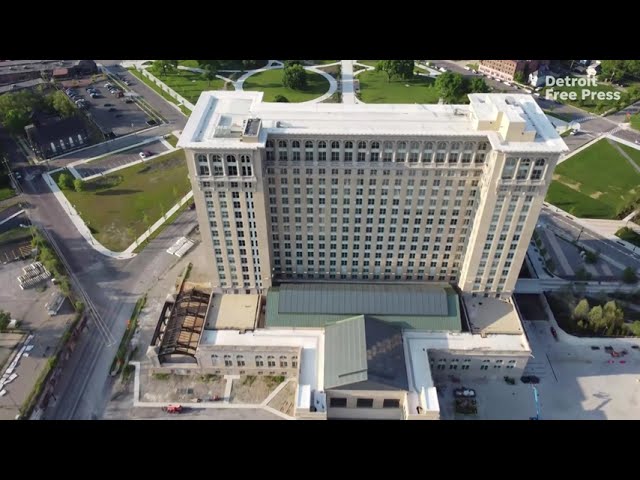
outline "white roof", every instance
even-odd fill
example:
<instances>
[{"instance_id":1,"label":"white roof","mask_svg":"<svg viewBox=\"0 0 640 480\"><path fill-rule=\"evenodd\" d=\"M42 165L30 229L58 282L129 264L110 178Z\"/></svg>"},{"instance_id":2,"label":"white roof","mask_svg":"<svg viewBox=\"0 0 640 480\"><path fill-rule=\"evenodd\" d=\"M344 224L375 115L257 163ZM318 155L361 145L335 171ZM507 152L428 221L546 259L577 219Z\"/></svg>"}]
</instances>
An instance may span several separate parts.
<instances>
[{"instance_id":1,"label":"white roof","mask_svg":"<svg viewBox=\"0 0 640 480\"><path fill-rule=\"evenodd\" d=\"M566 151L566 146L531 96L520 94L470 94L471 105L393 104L292 103L264 103L262 92L210 91L202 93L182 133L178 146L193 149L238 148L248 149L263 147L268 134L307 135L456 136L493 136L494 148L532 151ZM494 120L500 111L507 115L510 120L525 122L527 130L535 129L538 133L535 142L503 142L498 134L494 132L475 130L471 116L472 109L481 120ZM258 117L262 122L262 128L257 142L243 141L241 134L245 120Z\"/></svg>"}]
</instances>

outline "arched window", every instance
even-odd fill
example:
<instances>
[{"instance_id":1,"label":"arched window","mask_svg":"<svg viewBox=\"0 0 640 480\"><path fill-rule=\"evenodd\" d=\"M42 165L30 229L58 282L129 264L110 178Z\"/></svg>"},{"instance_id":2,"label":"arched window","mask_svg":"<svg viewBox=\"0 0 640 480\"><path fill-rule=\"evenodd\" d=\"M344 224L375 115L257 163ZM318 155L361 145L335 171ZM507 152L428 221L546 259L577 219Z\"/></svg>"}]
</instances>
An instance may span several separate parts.
<instances>
[{"instance_id":1,"label":"arched window","mask_svg":"<svg viewBox=\"0 0 640 480\"><path fill-rule=\"evenodd\" d=\"M213 163L221 163L222 161L222 157L219 155L215 154L211 156L211 159Z\"/></svg>"},{"instance_id":2,"label":"arched window","mask_svg":"<svg viewBox=\"0 0 640 480\"><path fill-rule=\"evenodd\" d=\"M464 145L464 150L467 151L473 150L473 143L471 142L465 142Z\"/></svg>"},{"instance_id":3,"label":"arched window","mask_svg":"<svg viewBox=\"0 0 640 480\"><path fill-rule=\"evenodd\" d=\"M340 147L340 142L338 141L332 141L331 144L331 148L334 149L339 149Z\"/></svg>"},{"instance_id":4,"label":"arched window","mask_svg":"<svg viewBox=\"0 0 640 480\"><path fill-rule=\"evenodd\" d=\"M478 146L478 150L484 151L487 150L487 143L485 142L480 142Z\"/></svg>"},{"instance_id":5,"label":"arched window","mask_svg":"<svg viewBox=\"0 0 640 480\"><path fill-rule=\"evenodd\" d=\"M264 365L263 358L261 355L257 355L255 358L255 363L256 367L263 367Z\"/></svg>"},{"instance_id":6,"label":"arched window","mask_svg":"<svg viewBox=\"0 0 640 480\"><path fill-rule=\"evenodd\" d=\"M197 154L196 158L199 163L207 163L207 159L206 155L202 154Z\"/></svg>"},{"instance_id":7,"label":"arched window","mask_svg":"<svg viewBox=\"0 0 640 480\"><path fill-rule=\"evenodd\" d=\"M545 165L545 159L540 158L535 160L535 166L537 167L541 167Z\"/></svg>"},{"instance_id":8,"label":"arched window","mask_svg":"<svg viewBox=\"0 0 640 480\"><path fill-rule=\"evenodd\" d=\"M366 149L366 142L364 141L359 141L358 144L358 149Z\"/></svg>"},{"instance_id":9,"label":"arched window","mask_svg":"<svg viewBox=\"0 0 640 480\"><path fill-rule=\"evenodd\" d=\"M292 140L292 148L300 148L300 142L298 140L294 140L293 142Z\"/></svg>"},{"instance_id":10,"label":"arched window","mask_svg":"<svg viewBox=\"0 0 640 480\"><path fill-rule=\"evenodd\" d=\"M386 141L383 143L383 147L385 151L389 151L393 149L393 143L390 141Z\"/></svg>"},{"instance_id":11,"label":"arched window","mask_svg":"<svg viewBox=\"0 0 640 480\"><path fill-rule=\"evenodd\" d=\"M437 150L446 150L447 147L446 142L438 142L437 148L439 149Z\"/></svg>"},{"instance_id":12,"label":"arched window","mask_svg":"<svg viewBox=\"0 0 640 480\"><path fill-rule=\"evenodd\" d=\"M309 149L313 149L313 142L309 140L308 139L305 143L305 148Z\"/></svg>"},{"instance_id":13,"label":"arched window","mask_svg":"<svg viewBox=\"0 0 640 480\"><path fill-rule=\"evenodd\" d=\"M278 143L278 147L281 148L287 148L287 141L285 140L279 140Z\"/></svg>"},{"instance_id":14,"label":"arched window","mask_svg":"<svg viewBox=\"0 0 640 480\"><path fill-rule=\"evenodd\" d=\"M266 148L274 148L274 144L273 140L267 140L266 143Z\"/></svg>"},{"instance_id":15,"label":"arched window","mask_svg":"<svg viewBox=\"0 0 640 480\"><path fill-rule=\"evenodd\" d=\"M460 143L458 142L452 142L451 146L451 150L454 151L458 151L460 148Z\"/></svg>"},{"instance_id":16,"label":"arched window","mask_svg":"<svg viewBox=\"0 0 640 480\"><path fill-rule=\"evenodd\" d=\"M239 367L243 367L245 366L245 362L244 357L243 355L236 355L236 360L238 368Z\"/></svg>"},{"instance_id":17,"label":"arched window","mask_svg":"<svg viewBox=\"0 0 640 480\"><path fill-rule=\"evenodd\" d=\"M416 151L419 150L419 143L415 141L412 141L410 145L410 147L412 151Z\"/></svg>"},{"instance_id":18,"label":"arched window","mask_svg":"<svg viewBox=\"0 0 640 480\"><path fill-rule=\"evenodd\" d=\"M279 359L280 367L283 368L287 368L288 366L287 357L285 356L280 356Z\"/></svg>"},{"instance_id":19,"label":"arched window","mask_svg":"<svg viewBox=\"0 0 640 480\"><path fill-rule=\"evenodd\" d=\"M224 365L227 367L233 366L233 363L231 355L224 355Z\"/></svg>"},{"instance_id":20,"label":"arched window","mask_svg":"<svg viewBox=\"0 0 640 480\"><path fill-rule=\"evenodd\" d=\"M397 143L397 150L401 151L405 151L406 149L406 142L402 141Z\"/></svg>"},{"instance_id":21,"label":"arched window","mask_svg":"<svg viewBox=\"0 0 640 480\"><path fill-rule=\"evenodd\" d=\"M273 356L268 356L267 359L268 367L274 367L276 366L275 361L275 357Z\"/></svg>"},{"instance_id":22,"label":"arched window","mask_svg":"<svg viewBox=\"0 0 640 480\"><path fill-rule=\"evenodd\" d=\"M236 162L236 158L235 155L227 155L226 158L227 163L234 163Z\"/></svg>"},{"instance_id":23,"label":"arched window","mask_svg":"<svg viewBox=\"0 0 640 480\"><path fill-rule=\"evenodd\" d=\"M326 149L326 141L319 141L318 144L318 149Z\"/></svg>"},{"instance_id":24,"label":"arched window","mask_svg":"<svg viewBox=\"0 0 640 480\"><path fill-rule=\"evenodd\" d=\"M353 142L351 141L346 141L344 145L344 148L347 149L352 149L353 147Z\"/></svg>"},{"instance_id":25,"label":"arched window","mask_svg":"<svg viewBox=\"0 0 640 480\"><path fill-rule=\"evenodd\" d=\"M211 357L212 365L215 366L219 365L219 360L220 362L219 356L216 354L212 354Z\"/></svg>"},{"instance_id":26,"label":"arched window","mask_svg":"<svg viewBox=\"0 0 640 480\"><path fill-rule=\"evenodd\" d=\"M292 356L291 360L292 362L292 366L293 368L297 368L298 366L298 357L296 356Z\"/></svg>"},{"instance_id":27,"label":"arched window","mask_svg":"<svg viewBox=\"0 0 640 480\"><path fill-rule=\"evenodd\" d=\"M424 151L432 151L433 149L433 143L431 142L426 142L424 145Z\"/></svg>"},{"instance_id":28,"label":"arched window","mask_svg":"<svg viewBox=\"0 0 640 480\"><path fill-rule=\"evenodd\" d=\"M371 149L374 150L378 150L380 149L380 145L379 142L375 141L371 143Z\"/></svg>"}]
</instances>

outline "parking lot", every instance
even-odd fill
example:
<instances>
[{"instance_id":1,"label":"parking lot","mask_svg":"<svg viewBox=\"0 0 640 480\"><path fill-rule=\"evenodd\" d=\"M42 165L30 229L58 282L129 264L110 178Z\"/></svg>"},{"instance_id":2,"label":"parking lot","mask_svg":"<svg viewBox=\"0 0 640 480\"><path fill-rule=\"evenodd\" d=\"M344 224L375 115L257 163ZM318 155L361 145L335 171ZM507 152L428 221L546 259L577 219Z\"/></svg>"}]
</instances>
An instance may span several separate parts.
<instances>
[{"instance_id":1,"label":"parking lot","mask_svg":"<svg viewBox=\"0 0 640 480\"><path fill-rule=\"evenodd\" d=\"M150 127L147 123L149 116L139 108L136 102L126 95L120 98L110 92L105 85L110 82L102 75L102 79L94 82L78 82L78 86L73 88L80 98L86 99L87 107L84 112L94 120L103 133L113 132L114 136L121 136ZM98 93L97 98L92 98L86 88L95 88Z\"/></svg>"},{"instance_id":2,"label":"parking lot","mask_svg":"<svg viewBox=\"0 0 640 480\"><path fill-rule=\"evenodd\" d=\"M34 335L30 343L33 347L26 356L21 357L15 372L19 376L5 387L7 394L0 398L0 419L14 419L23 403L31 391L35 382L59 343L67 326L71 323L75 315L73 308L69 301L65 300L57 315L50 317L47 313L45 305L52 300L52 296L58 289L49 281L36 288L21 290L16 278L23 273L22 268L28 265L32 261L18 261L0 266L0 282L3 286L0 296L0 304L3 310L10 312L12 318L19 320L19 330L27 331ZM0 334L1 337L7 334Z\"/></svg>"},{"instance_id":3,"label":"parking lot","mask_svg":"<svg viewBox=\"0 0 640 480\"><path fill-rule=\"evenodd\" d=\"M109 170L136 162L141 160L140 152L148 152L153 155L147 157L152 159L159 155L168 151L168 147L162 141L158 140L129 150L127 150L93 161L77 165L74 168L82 178L85 178L101 174Z\"/></svg>"}]
</instances>

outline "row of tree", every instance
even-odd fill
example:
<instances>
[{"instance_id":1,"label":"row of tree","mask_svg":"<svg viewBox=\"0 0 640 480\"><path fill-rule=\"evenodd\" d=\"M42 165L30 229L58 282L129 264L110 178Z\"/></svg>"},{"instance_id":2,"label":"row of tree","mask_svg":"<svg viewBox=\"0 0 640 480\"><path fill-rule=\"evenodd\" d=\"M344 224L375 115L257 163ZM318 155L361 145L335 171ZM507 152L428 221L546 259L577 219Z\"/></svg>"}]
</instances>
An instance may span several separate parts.
<instances>
[{"instance_id":1,"label":"row of tree","mask_svg":"<svg viewBox=\"0 0 640 480\"><path fill-rule=\"evenodd\" d=\"M58 91L45 95L40 91L22 90L18 92L8 93L0 96L0 122L9 130L14 133L22 133L24 127L30 123L33 112L37 110L47 113L56 113L64 117L72 116L76 113L76 108L62 91Z\"/></svg>"},{"instance_id":2,"label":"row of tree","mask_svg":"<svg viewBox=\"0 0 640 480\"><path fill-rule=\"evenodd\" d=\"M624 311L617 304L615 300L608 301L604 306L598 305L591 307L587 299L584 298L578 302L572 313L572 318L581 329L597 334L610 336L615 335L628 335L629 332L624 323Z\"/></svg>"},{"instance_id":3,"label":"row of tree","mask_svg":"<svg viewBox=\"0 0 640 480\"><path fill-rule=\"evenodd\" d=\"M640 60L603 60L601 63L601 71L599 75L600 80L617 82L626 79L633 79L640 80Z\"/></svg>"},{"instance_id":4,"label":"row of tree","mask_svg":"<svg viewBox=\"0 0 640 480\"><path fill-rule=\"evenodd\" d=\"M491 91L482 77L466 77L458 73L452 72L446 72L441 74L436 78L435 85L439 92L441 99L446 103L467 103L466 95L470 93L485 93Z\"/></svg>"}]
</instances>

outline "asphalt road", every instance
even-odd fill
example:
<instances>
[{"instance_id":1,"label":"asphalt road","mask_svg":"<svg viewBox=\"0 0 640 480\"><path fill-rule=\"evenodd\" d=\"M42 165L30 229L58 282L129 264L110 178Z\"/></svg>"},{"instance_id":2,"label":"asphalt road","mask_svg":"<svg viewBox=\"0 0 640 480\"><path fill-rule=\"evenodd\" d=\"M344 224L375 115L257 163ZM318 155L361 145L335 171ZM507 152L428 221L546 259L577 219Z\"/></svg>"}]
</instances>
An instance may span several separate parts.
<instances>
[{"instance_id":1,"label":"asphalt road","mask_svg":"<svg viewBox=\"0 0 640 480\"><path fill-rule=\"evenodd\" d=\"M640 269L640 252L634 253L613 241L601 236L596 233L584 228L563 214L554 212L552 208L544 207L541 212L538 223L548 224L556 228L564 231L569 236L575 239L579 238L581 242L598 250L603 254L622 264Z\"/></svg>"}]
</instances>

